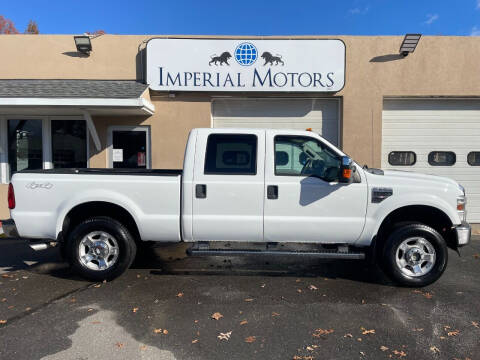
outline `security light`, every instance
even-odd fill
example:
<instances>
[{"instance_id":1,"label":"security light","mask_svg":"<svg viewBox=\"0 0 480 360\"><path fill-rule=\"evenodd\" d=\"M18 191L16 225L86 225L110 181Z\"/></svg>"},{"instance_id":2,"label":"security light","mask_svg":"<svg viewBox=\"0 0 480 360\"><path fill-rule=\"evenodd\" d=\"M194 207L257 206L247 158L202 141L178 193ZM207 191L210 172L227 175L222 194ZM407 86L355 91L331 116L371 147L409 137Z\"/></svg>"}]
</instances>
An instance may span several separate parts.
<instances>
[{"instance_id":1,"label":"security light","mask_svg":"<svg viewBox=\"0 0 480 360\"><path fill-rule=\"evenodd\" d=\"M90 55L88 54L92 51L92 47L90 37L86 35L81 35L83 36L74 36L74 39L77 50L78 51L85 54Z\"/></svg>"},{"instance_id":2,"label":"security light","mask_svg":"<svg viewBox=\"0 0 480 360\"><path fill-rule=\"evenodd\" d=\"M422 35L420 34L406 34L404 38L399 51L403 56L407 56L409 53L413 53L414 52L419 41Z\"/></svg>"}]
</instances>

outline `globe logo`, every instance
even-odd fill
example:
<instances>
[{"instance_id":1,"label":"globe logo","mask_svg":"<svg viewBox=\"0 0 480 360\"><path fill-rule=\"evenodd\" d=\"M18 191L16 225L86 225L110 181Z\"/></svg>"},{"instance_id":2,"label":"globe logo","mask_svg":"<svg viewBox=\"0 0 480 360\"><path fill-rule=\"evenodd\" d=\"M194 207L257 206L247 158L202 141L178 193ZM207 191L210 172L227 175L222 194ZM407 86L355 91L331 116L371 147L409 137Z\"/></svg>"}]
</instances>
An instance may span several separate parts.
<instances>
[{"instance_id":1,"label":"globe logo","mask_svg":"<svg viewBox=\"0 0 480 360\"><path fill-rule=\"evenodd\" d=\"M248 66L252 65L256 61L258 57L258 53L256 48L253 44L246 42L244 43L239 44L235 50L235 58L238 63L243 66Z\"/></svg>"}]
</instances>

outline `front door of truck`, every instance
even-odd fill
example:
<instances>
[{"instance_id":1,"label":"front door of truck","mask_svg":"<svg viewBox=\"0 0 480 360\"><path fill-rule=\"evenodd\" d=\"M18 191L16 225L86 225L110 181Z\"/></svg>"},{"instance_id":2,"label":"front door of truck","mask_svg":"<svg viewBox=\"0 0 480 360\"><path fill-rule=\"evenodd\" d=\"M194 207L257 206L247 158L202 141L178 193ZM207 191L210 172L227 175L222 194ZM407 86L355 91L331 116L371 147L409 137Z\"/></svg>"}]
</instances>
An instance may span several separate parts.
<instances>
[{"instance_id":1,"label":"front door of truck","mask_svg":"<svg viewBox=\"0 0 480 360\"><path fill-rule=\"evenodd\" d=\"M359 237L364 227L367 203L367 184L363 177L360 183L343 184L338 182L341 162L341 156L319 138L302 135L284 135L277 131L269 131L267 137L267 146L265 188L266 195L264 217L264 239L268 242L311 242L334 243L352 243Z\"/></svg>"},{"instance_id":2,"label":"front door of truck","mask_svg":"<svg viewBox=\"0 0 480 360\"><path fill-rule=\"evenodd\" d=\"M207 130L199 130L197 137L193 187L193 241L263 241L264 180L265 136L265 130L231 130L227 132Z\"/></svg>"}]
</instances>

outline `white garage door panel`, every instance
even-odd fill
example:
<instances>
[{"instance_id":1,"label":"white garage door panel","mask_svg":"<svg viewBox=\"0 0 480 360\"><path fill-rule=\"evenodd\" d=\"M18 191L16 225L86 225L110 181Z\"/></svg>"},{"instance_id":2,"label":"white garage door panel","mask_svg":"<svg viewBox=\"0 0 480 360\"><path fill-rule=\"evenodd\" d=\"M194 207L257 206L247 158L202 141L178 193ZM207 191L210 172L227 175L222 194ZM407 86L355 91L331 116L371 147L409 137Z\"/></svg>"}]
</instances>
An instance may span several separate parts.
<instances>
[{"instance_id":1,"label":"white garage door panel","mask_svg":"<svg viewBox=\"0 0 480 360\"><path fill-rule=\"evenodd\" d=\"M212 104L213 127L220 128L224 127L227 128L237 127L242 128L264 128L304 130L309 127L314 131L319 133L328 140L334 144L338 144L338 138L339 118L338 111L339 105L338 100L332 99L215 99Z\"/></svg>"},{"instance_id":2,"label":"white garage door panel","mask_svg":"<svg viewBox=\"0 0 480 360\"><path fill-rule=\"evenodd\" d=\"M382 134L382 167L386 169L399 169L449 177L454 179L465 187L468 200L467 206L468 220L476 223L480 222L480 166L470 166L467 162L467 154L472 151L480 151L480 101L470 100L460 100L437 99L433 100L386 100L384 104ZM435 151L453 151L456 155L457 162L454 166L446 167L432 166L428 164L428 153ZM415 151L418 160L414 166L393 166L388 163L388 154L392 151Z\"/></svg>"}]
</instances>

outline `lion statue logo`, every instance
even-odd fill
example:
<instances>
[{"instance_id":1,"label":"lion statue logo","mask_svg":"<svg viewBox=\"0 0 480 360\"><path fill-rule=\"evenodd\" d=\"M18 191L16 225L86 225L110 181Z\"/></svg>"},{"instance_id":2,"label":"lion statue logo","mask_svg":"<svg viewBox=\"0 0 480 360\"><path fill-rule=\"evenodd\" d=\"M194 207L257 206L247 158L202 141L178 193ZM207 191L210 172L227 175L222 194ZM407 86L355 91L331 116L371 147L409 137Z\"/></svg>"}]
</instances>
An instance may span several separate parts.
<instances>
[{"instance_id":1,"label":"lion statue logo","mask_svg":"<svg viewBox=\"0 0 480 360\"><path fill-rule=\"evenodd\" d=\"M214 64L214 65L218 66L217 63L218 62L220 66L223 66L223 64L230 65L228 62L228 61L232 56L228 51L224 52L219 56L218 56L215 54L211 56L211 61L210 59L209 66L211 66L213 62Z\"/></svg>"},{"instance_id":2,"label":"lion statue logo","mask_svg":"<svg viewBox=\"0 0 480 360\"><path fill-rule=\"evenodd\" d=\"M265 60L264 66L268 64L269 64L272 66L273 66L275 61L275 65L278 65L280 62L282 66L284 65L284 61L282 60L282 56L277 54L278 55L274 56L269 52L264 52L261 57Z\"/></svg>"}]
</instances>

